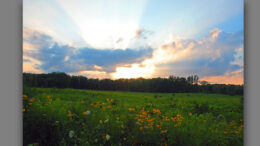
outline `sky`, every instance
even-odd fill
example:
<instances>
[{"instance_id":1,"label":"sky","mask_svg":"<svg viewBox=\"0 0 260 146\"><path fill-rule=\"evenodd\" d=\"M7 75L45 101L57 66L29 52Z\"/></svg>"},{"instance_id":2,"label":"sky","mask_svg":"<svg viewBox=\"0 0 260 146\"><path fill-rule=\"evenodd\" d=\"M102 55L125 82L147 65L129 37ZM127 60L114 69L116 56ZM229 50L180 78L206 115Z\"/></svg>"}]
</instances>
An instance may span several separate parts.
<instances>
[{"instance_id":1,"label":"sky","mask_svg":"<svg viewBox=\"0 0 260 146\"><path fill-rule=\"evenodd\" d=\"M109 78L113 79L126 78L135 78L140 77L147 78L177 76L186 77L190 75L198 75L200 80L207 81L211 83L230 84L243 84L244 80L243 76L244 70L243 58L244 54L244 22L243 0L191 0L187 1L179 0L164 0L162 1L154 0L79 0L75 1L71 0L23 0L23 72L37 73L64 72L71 75L82 75L88 78Z\"/></svg>"}]
</instances>

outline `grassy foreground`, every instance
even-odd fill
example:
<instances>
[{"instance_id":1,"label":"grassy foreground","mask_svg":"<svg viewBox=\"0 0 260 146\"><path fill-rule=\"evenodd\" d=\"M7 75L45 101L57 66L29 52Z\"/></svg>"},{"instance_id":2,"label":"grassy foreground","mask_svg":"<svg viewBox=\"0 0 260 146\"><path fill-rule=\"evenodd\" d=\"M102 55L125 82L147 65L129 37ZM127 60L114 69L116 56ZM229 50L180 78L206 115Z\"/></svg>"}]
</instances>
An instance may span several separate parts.
<instances>
[{"instance_id":1,"label":"grassy foreground","mask_svg":"<svg viewBox=\"0 0 260 146\"><path fill-rule=\"evenodd\" d=\"M73 89L33 88L25 88L23 98L23 134L24 146L29 144L36 145L113 145L186 145L202 146L205 145L243 145L243 111L242 96L233 96L217 94L181 93L170 94L152 93L122 92L81 90Z\"/></svg>"}]
</instances>

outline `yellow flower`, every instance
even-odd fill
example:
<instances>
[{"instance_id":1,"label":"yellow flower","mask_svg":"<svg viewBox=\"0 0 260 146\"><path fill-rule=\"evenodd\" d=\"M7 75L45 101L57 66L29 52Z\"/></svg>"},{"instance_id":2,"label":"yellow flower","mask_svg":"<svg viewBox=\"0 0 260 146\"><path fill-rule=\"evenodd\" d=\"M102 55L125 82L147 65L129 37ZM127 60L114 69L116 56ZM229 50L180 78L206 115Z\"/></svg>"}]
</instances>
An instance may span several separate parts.
<instances>
[{"instance_id":1,"label":"yellow flower","mask_svg":"<svg viewBox=\"0 0 260 146\"><path fill-rule=\"evenodd\" d=\"M29 102L33 102L35 99L36 98L33 98L29 99Z\"/></svg>"},{"instance_id":2,"label":"yellow flower","mask_svg":"<svg viewBox=\"0 0 260 146\"><path fill-rule=\"evenodd\" d=\"M192 116L192 113L190 111L189 116Z\"/></svg>"},{"instance_id":3,"label":"yellow flower","mask_svg":"<svg viewBox=\"0 0 260 146\"><path fill-rule=\"evenodd\" d=\"M116 120L119 120L119 117L116 117Z\"/></svg>"},{"instance_id":4,"label":"yellow flower","mask_svg":"<svg viewBox=\"0 0 260 146\"><path fill-rule=\"evenodd\" d=\"M68 115L66 116L72 116L72 114L70 110L68 110Z\"/></svg>"},{"instance_id":5,"label":"yellow flower","mask_svg":"<svg viewBox=\"0 0 260 146\"><path fill-rule=\"evenodd\" d=\"M25 94L23 94L23 98L27 98L28 96Z\"/></svg>"},{"instance_id":6,"label":"yellow flower","mask_svg":"<svg viewBox=\"0 0 260 146\"><path fill-rule=\"evenodd\" d=\"M133 108L128 108L129 111L135 111L135 109Z\"/></svg>"},{"instance_id":7,"label":"yellow flower","mask_svg":"<svg viewBox=\"0 0 260 146\"><path fill-rule=\"evenodd\" d=\"M104 122L101 120L99 120L99 123L102 124Z\"/></svg>"},{"instance_id":8,"label":"yellow flower","mask_svg":"<svg viewBox=\"0 0 260 146\"><path fill-rule=\"evenodd\" d=\"M124 125L122 124L119 126L122 128L124 128Z\"/></svg>"},{"instance_id":9,"label":"yellow flower","mask_svg":"<svg viewBox=\"0 0 260 146\"><path fill-rule=\"evenodd\" d=\"M168 132L168 130L166 129L164 130L162 130L161 133L164 134Z\"/></svg>"},{"instance_id":10,"label":"yellow flower","mask_svg":"<svg viewBox=\"0 0 260 146\"><path fill-rule=\"evenodd\" d=\"M160 115L161 113L159 109L155 109L154 107L153 112Z\"/></svg>"},{"instance_id":11,"label":"yellow flower","mask_svg":"<svg viewBox=\"0 0 260 146\"><path fill-rule=\"evenodd\" d=\"M138 128L140 129L141 132L143 129L143 127Z\"/></svg>"}]
</instances>

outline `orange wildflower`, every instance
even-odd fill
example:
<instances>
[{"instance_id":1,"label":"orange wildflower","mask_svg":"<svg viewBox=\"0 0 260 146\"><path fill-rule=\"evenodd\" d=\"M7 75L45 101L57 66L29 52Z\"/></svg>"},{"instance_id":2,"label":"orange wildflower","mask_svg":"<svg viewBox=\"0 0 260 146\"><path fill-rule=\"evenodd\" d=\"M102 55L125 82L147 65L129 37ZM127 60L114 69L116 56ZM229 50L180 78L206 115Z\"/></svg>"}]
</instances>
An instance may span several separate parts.
<instances>
[{"instance_id":1,"label":"orange wildflower","mask_svg":"<svg viewBox=\"0 0 260 146\"><path fill-rule=\"evenodd\" d=\"M164 130L162 130L161 133L164 134L168 132L168 130L166 129Z\"/></svg>"},{"instance_id":2,"label":"orange wildflower","mask_svg":"<svg viewBox=\"0 0 260 146\"><path fill-rule=\"evenodd\" d=\"M68 115L66 116L72 116L72 114L70 110L68 110Z\"/></svg>"}]
</instances>

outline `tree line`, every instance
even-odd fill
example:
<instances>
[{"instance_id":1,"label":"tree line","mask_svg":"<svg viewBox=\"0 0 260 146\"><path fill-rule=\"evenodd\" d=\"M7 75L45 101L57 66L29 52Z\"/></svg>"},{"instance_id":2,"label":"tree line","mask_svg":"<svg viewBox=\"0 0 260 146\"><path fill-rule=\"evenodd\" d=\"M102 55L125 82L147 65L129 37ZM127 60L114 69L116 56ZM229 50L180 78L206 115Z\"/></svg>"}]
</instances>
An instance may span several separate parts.
<instances>
[{"instance_id":1,"label":"tree line","mask_svg":"<svg viewBox=\"0 0 260 146\"><path fill-rule=\"evenodd\" d=\"M196 75L191 75L186 78L184 77L170 76L167 78L153 78L147 79L143 78L127 79L118 79L114 80L110 79L98 79L88 78L84 76L72 76L62 72L55 72L51 73L45 73L39 74L27 73L23 73L23 82L24 86L34 87L51 88L70 88L81 89L100 90L123 91L148 92L174 93L194 93L198 92L203 93L217 93L233 95L243 95L243 85L237 85L215 84L210 84L206 81L199 81L199 77Z\"/></svg>"}]
</instances>

